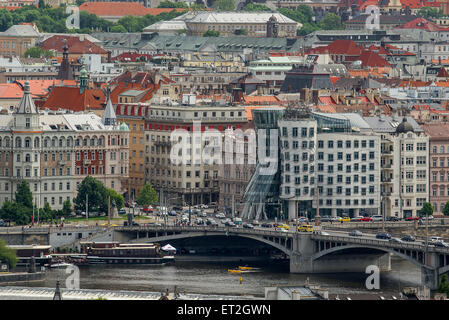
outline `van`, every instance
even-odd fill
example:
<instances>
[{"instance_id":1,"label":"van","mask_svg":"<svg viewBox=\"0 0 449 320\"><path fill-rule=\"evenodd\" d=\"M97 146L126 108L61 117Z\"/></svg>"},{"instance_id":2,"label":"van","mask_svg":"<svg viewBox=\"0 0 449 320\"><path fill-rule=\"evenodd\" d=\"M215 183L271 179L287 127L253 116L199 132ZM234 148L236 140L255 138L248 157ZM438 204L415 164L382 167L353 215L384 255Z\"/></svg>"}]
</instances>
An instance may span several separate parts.
<instances>
[{"instance_id":1,"label":"van","mask_svg":"<svg viewBox=\"0 0 449 320\"><path fill-rule=\"evenodd\" d=\"M440 242L444 241L441 237L433 236L429 238L429 242L432 243L439 241Z\"/></svg>"}]
</instances>

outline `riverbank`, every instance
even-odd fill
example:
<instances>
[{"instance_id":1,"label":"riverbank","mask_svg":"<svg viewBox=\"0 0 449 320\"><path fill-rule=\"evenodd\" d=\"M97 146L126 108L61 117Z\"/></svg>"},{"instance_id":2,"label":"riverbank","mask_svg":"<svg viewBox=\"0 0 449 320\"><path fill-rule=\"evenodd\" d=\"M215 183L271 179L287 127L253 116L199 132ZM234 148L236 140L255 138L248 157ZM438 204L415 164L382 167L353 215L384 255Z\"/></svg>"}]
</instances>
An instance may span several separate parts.
<instances>
[{"instance_id":1,"label":"riverbank","mask_svg":"<svg viewBox=\"0 0 449 320\"><path fill-rule=\"evenodd\" d=\"M6 273L0 273L0 285L26 284L30 283L31 282L41 282L45 281L45 277L46 273L44 272L37 272L33 273L23 272L10 272Z\"/></svg>"}]
</instances>

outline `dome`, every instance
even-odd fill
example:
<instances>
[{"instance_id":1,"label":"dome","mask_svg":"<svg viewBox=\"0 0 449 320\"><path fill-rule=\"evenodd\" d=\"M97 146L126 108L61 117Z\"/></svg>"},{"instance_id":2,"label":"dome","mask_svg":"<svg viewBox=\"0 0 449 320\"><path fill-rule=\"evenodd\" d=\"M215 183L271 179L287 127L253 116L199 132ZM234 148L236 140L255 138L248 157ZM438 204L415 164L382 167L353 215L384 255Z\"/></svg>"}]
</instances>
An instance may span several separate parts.
<instances>
[{"instance_id":1,"label":"dome","mask_svg":"<svg viewBox=\"0 0 449 320\"><path fill-rule=\"evenodd\" d=\"M400 123L396 129L396 133L401 133L414 132L413 126L409 123L407 122L407 118L405 117L404 116L403 121L401 124Z\"/></svg>"},{"instance_id":2,"label":"dome","mask_svg":"<svg viewBox=\"0 0 449 320\"><path fill-rule=\"evenodd\" d=\"M129 129L128 125L124 122L120 125L120 131L129 131Z\"/></svg>"},{"instance_id":3,"label":"dome","mask_svg":"<svg viewBox=\"0 0 449 320\"><path fill-rule=\"evenodd\" d=\"M87 77L87 72L83 64L81 71L80 72L80 77Z\"/></svg>"},{"instance_id":4,"label":"dome","mask_svg":"<svg viewBox=\"0 0 449 320\"><path fill-rule=\"evenodd\" d=\"M269 18L269 21L273 21L277 22L277 18L273 15Z\"/></svg>"}]
</instances>

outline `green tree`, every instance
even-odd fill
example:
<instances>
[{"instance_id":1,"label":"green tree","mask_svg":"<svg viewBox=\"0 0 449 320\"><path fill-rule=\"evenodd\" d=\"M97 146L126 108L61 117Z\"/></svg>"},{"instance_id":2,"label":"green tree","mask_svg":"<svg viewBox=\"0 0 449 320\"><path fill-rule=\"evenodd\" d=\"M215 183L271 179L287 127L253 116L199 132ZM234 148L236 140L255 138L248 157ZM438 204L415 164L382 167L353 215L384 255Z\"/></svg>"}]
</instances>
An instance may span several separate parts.
<instances>
[{"instance_id":1,"label":"green tree","mask_svg":"<svg viewBox=\"0 0 449 320\"><path fill-rule=\"evenodd\" d=\"M209 31L206 31L203 35L203 37L219 37L220 33L219 31L207 30Z\"/></svg>"},{"instance_id":2,"label":"green tree","mask_svg":"<svg viewBox=\"0 0 449 320\"><path fill-rule=\"evenodd\" d=\"M429 202L425 202L423 206L420 211L421 215L428 216L432 215L434 211L434 209L433 205Z\"/></svg>"},{"instance_id":3,"label":"green tree","mask_svg":"<svg viewBox=\"0 0 449 320\"><path fill-rule=\"evenodd\" d=\"M70 200L65 200L67 201L64 201L63 205L62 212L64 216L69 216L72 212L72 206Z\"/></svg>"},{"instance_id":4,"label":"green tree","mask_svg":"<svg viewBox=\"0 0 449 320\"><path fill-rule=\"evenodd\" d=\"M76 209L85 211L86 205L86 194L88 198L88 211L97 211L102 209L107 208L107 191L105 186L101 182L90 176L87 176L80 184L78 187L78 193L76 197L73 202Z\"/></svg>"},{"instance_id":5,"label":"green tree","mask_svg":"<svg viewBox=\"0 0 449 320\"><path fill-rule=\"evenodd\" d=\"M126 33L127 31L125 27L121 25L115 25L110 28L110 32L113 33Z\"/></svg>"},{"instance_id":6,"label":"green tree","mask_svg":"<svg viewBox=\"0 0 449 320\"><path fill-rule=\"evenodd\" d=\"M344 25L341 21L341 17L333 13L329 13L317 24L324 30L337 30L344 29Z\"/></svg>"},{"instance_id":7,"label":"green tree","mask_svg":"<svg viewBox=\"0 0 449 320\"><path fill-rule=\"evenodd\" d=\"M449 200L447 203L446 201L445 207L443 209L443 211L442 211L445 216L449 216Z\"/></svg>"},{"instance_id":8,"label":"green tree","mask_svg":"<svg viewBox=\"0 0 449 320\"><path fill-rule=\"evenodd\" d=\"M123 196L119 194L113 189L108 188L107 191L109 197L110 195L111 201L111 210L112 208L112 207L116 207L118 211L119 210L124 207L124 200ZM107 211L107 206L105 211L106 213Z\"/></svg>"},{"instance_id":9,"label":"green tree","mask_svg":"<svg viewBox=\"0 0 449 320\"><path fill-rule=\"evenodd\" d=\"M449 297L449 285L448 276L449 275L445 274L443 275L438 288L437 291L439 293L446 293Z\"/></svg>"},{"instance_id":10,"label":"green tree","mask_svg":"<svg viewBox=\"0 0 449 320\"><path fill-rule=\"evenodd\" d=\"M146 183L139 193L137 198L136 200L137 204L142 206L146 206L154 204L158 202L158 197L156 192L153 188L150 183Z\"/></svg>"},{"instance_id":11,"label":"green tree","mask_svg":"<svg viewBox=\"0 0 449 320\"><path fill-rule=\"evenodd\" d=\"M217 0L216 2L215 0L214 6L217 10L222 11L231 11L235 10L236 5L234 0Z\"/></svg>"},{"instance_id":12,"label":"green tree","mask_svg":"<svg viewBox=\"0 0 449 320\"><path fill-rule=\"evenodd\" d=\"M5 261L8 265L10 269L12 269L16 267L18 259L17 258L15 250L8 247L7 246L5 240L1 239L0 240L0 259L1 261Z\"/></svg>"},{"instance_id":13,"label":"green tree","mask_svg":"<svg viewBox=\"0 0 449 320\"><path fill-rule=\"evenodd\" d=\"M15 194L15 202L24 206L31 209L33 208L33 198L31 190L30 190L28 182L24 180L22 180L22 182L17 186L17 190Z\"/></svg>"},{"instance_id":14,"label":"green tree","mask_svg":"<svg viewBox=\"0 0 449 320\"><path fill-rule=\"evenodd\" d=\"M243 9L243 11L259 12L268 11L272 11L270 8L264 5L259 4L255 3L248 3Z\"/></svg>"},{"instance_id":15,"label":"green tree","mask_svg":"<svg viewBox=\"0 0 449 320\"><path fill-rule=\"evenodd\" d=\"M188 8L188 5L186 3L182 2L176 2L176 3L169 1L164 1L159 4L158 8Z\"/></svg>"},{"instance_id":16,"label":"green tree","mask_svg":"<svg viewBox=\"0 0 449 320\"><path fill-rule=\"evenodd\" d=\"M52 52L48 50L44 50L40 47L36 46L28 49L25 51L24 56L28 58L30 57L35 58L41 58L45 57L46 58L54 56Z\"/></svg>"},{"instance_id":17,"label":"green tree","mask_svg":"<svg viewBox=\"0 0 449 320\"><path fill-rule=\"evenodd\" d=\"M443 12L438 8L428 7L422 7L418 10L417 15L419 16L426 19L430 19L439 18L443 16Z\"/></svg>"},{"instance_id":18,"label":"green tree","mask_svg":"<svg viewBox=\"0 0 449 320\"><path fill-rule=\"evenodd\" d=\"M236 29L234 32L235 35L247 35L247 30L245 29Z\"/></svg>"}]
</instances>

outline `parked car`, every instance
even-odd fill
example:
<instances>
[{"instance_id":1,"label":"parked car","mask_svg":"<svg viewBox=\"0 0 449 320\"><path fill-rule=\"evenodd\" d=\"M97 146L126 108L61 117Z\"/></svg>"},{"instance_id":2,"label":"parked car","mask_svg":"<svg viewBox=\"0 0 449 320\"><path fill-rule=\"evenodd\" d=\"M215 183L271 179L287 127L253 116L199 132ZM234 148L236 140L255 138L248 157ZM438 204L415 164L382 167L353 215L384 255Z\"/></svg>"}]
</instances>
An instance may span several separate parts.
<instances>
[{"instance_id":1,"label":"parked car","mask_svg":"<svg viewBox=\"0 0 449 320\"><path fill-rule=\"evenodd\" d=\"M219 213L215 215L215 217L221 219L225 219L226 217L224 213Z\"/></svg>"},{"instance_id":2,"label":"parked car","mask_svg":"<svg viewBox=\"0 0 449 320\"><path fill-rule=\"evenodd\" d=\"M223 224L225 224L225 226L235 227L237 225L233 224L235 223L231 221L227 221Z\"/></svg>"},{"instance_id":3,"label":"parked car","mask_svg":"<svg viewBox=\"0 0 449 320\"><path fill-rule=\"evenodd\" d=\"M383 219L382 215L374 215L371 217L372 221L382 221Z\"/></svg>"},{"instance_id":4,"label":"parked car","mask_svg":"<svg viewBox=\"0 0 449 320\"><path fill-rule=\"evenodd\" d=\"M243 226L243 228L252 229L254 229L254 225L253 225L249 223L244 223Z\"/></svg>"},{"instance_id":5,"label":"parked car","mask_svg":"<svg viewBox=\"0 0 449 320\"><path fill-rule=\"evenodd\" d=\"M448 248L449 246L449 244L443 241L436 241L432 243L435 247L439 247Z\"/></svg>"},{"instance_id":6,"label":"parked car","mask_svg":"<svg viewBox=\"0 0 449 320\"><path fill-rule=\"evenodd\" d=\"M361 216L357 216L350 219L351 222L358 222L363 221L361 220L365 217Z\"/></svg>"},{"instance_id":7,"label":"parked car","mask_svg":"<svg viewBox=\"0 0 449 320\"><path fill-rule=\"evenodd\" d=\"M261 227L266 228L272 228L275 226L271 223L265 223L267 222L263 223L262 222Z\"/></svg>"},{"instance_id":8,"label":"parked car","mask_svg":"<svg viewBox=\"0 0 449 320\"><path fill-rule=\"evenodd\" d=\"M441 237L433 236L429 238L429 242L432 243L439 241L444 241Z\"/></svg>"},{"instance_id":9,"label":"parked car","mask_svg":"<svg viewBox=\"0 0 449 320\"><path fill-rule=\"evenodd\" d=\"M314 230L313 226L311 225L301 225L303 226L299 226L298 229L299 232L313 232Z\"/></svg>"},{"instance_id":10,"label":"parked car","mask_svg":"<svg viewBox=\"0 0 449 320\"><path fill-rule=\"evenodd\" d=\"M420 220L420 217L414 216L416 217L411 216L406 218L405 217L405 221L411 221Z\"/></svg>"},{"instance_id":11,"label":"parked car","mask_svg":"<svg viewBox=\"0 0 449 320\"><path fill-rule=\"evenodd\" d=\"M168 215L171 216L177 216L177 215L176 211L173 210L169 212Z\"/></svg>"},{"instance_id":12,"label":"parked car","mask_svg":"<svg viewBox=\"0 0 449 320\"><path fill-rule=\"evenodd\" d=\"M324 216L322 217L321 218L321 222L330 222L331 221L331 217L329 216Z\"/></svg>"},{"instance_id":13,"label":"parked car","mask_svg":"<svg viewBox=\"0 0 449 320\"><path fill-rule=\"evenodd\" d=\"M350 232L347 234L350 236L356 237L360 237L363 236L363 233L357 230L354 230Z\"/></svg>"},{"instance_id":14,"label":"parked car","mask_svg":"<svg viewBox=\"0 0 449 320\"><path fill-rule=\"evenodd\" d=\"M368 217L362 217L361 221L364 222L371 222L374 220L372 218L367 216Z\"/></svg>"},{"instance_id":15,"label":"parked car","mask_svg":"<svg viewBox=\"0 0 449 320\"><path fill-rule=\"evenodd\" d=\"M397 243L402 243L402 240L398 238L392 238L388 240L390 241L388 242Z\"/></svg>"},{"instance_id":16,"label":"parked car","mask_svg":"<svg viewBox=\"0 0 449 320\"><path fill-rule=\"evenodd\" d=\"M173 205L172 210L177 211L182 211L183 209L183 207L181 206L174 206Z\"/></svg>"},{"instance_id":17,"label":"parked car","mask_svg":"<svg viewBox=\"0 0 449 320\"><path fill-rule=\"evenodd\" d=\"M123 208L119 210L118 213L119 214L126 214L126 210Z\"/></svg>"},{"instance_id":18,"label":"parked car","mask_svg":"<svg viewBox=\"0 0 449 320\"><path fill-rule=\"evenodd\" d=\"M207 217L207 214L203 211L201 211L198 215L198 216L203 217Z\"/></svg>"},{"instance_id":19,"label":"parked car","mask_svg":"<svg viewBox=\"0 0 449 320\"><path fill-rule=\"evenodd\" d=\"M401 238L402 241L411 242L415 242L415 240L416 240L414 236L410 235L406 235Z\"/></svg>"},{"instance_id":20,"label":"parked car","mask_svg":"<svg viewBox=\"0 0 449 320\"><path fill-rule=\"evenodd\" d=\"M434 219L434 216L432 215L430 215L428 219L429 219L429 221ZM427 217L426 216L422 216L421 218L422 220L426 220Z\"/></svg>"},{"instance_id":21,"label":"parked car","mask_svg":"<svg viewBox=\"0 0 449 320\"><path fill-rule=\"evenodd\" d=\"M204 221L200 218L197 218L195 221L196 224L199 225L204 225Z\"/></svg>"},{"instance_id":22,"label":"parked car","mask_svg":"<svg viewBox=\"0 0 449 320\"><path fill-rule=\"evenodd\" d=\"M202 204L198 206L200 207L198 208L203 209L208 209L208 206L204 204Z\"/></svg>"},{"instance_id":23,"label":"parked car","mask_svg":"<svg viewBox=\"0 0 449 320\"><path fill-rule=\"evenodd\" d=\"M288 230L290 229L290 226L286 224L281 224L277 225L278 230L279 229L283 229Z\"/></svg>"},{"instance_id":24,"label":"parked car","mask_svg":"<svg viewBox=\"0 0 449 320\"><path fill-rule=\"evenodd\" d=\"M331 235L327 232L323 231L319 231L320 236L321 235L328 236Z\"/></svg>"},{"instance_id":25,"label":"parked car","mask_svg":"<svg viewBox=\"0 0 449 320\"><path fill-rule=\"evenodd\" d=\"M378 233L376 236L377 239L384 239L388 240L391 239L391 235L387 233L385 233L381 232L383 233Z\"/></svg>"},{"instance_id":26,"label":"parked car","mask_svg":"<svg viewBox=\"0 0 449 320\"><path fill-rule=\"evenodd\" d=\"M152 213L153 211L153 207L151 206L147 206L149 207L145 207L141 210L145 213Z\"/></svg>"},{"instance_id":27,"label":"parked car","mask_svg":"<svg viewBox=\"0 0 449 320\"><path fill-rule=\"evenodd\" d=\"M346 217L340 217L338 221L341 222L350 222L351 219L349 217L345 216Z\"/></svg>"},{"instance_id":28,"label":"parked car","mask_svg":"<svg viewBox=\"0 0 449 320\"><path fill-rule=\"evenodd\" d=\"M395 216L390 216L386 218L386 221L391 221L393 222L400 221L400 218Z\"/></svg>"}]
</instances>

